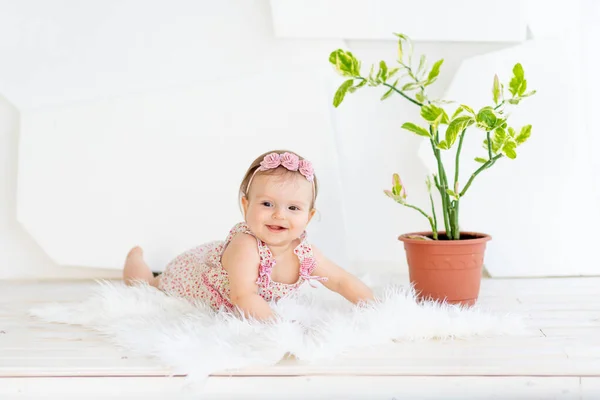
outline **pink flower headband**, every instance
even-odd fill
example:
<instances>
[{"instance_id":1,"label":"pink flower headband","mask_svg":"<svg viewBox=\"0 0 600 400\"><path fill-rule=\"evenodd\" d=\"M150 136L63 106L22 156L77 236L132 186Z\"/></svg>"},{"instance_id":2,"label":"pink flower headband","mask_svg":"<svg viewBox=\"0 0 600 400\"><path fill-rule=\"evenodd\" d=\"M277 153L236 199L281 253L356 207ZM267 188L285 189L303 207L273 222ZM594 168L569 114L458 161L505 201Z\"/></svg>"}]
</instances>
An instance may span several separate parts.
<instances>
[{"instance_id":1,"label":"pink flower headband","mask_svg":"<svg viewBox=\"0 0 600 400\"><path fill-rule=\"evenodd\" d=\"M265 156L258 169L258 171L264 171L282 166L291 171L299 171L309 182L313 182L314 178L314 170L311 162L307 160L300 160L297 155L286 152L282 154L275 153L271 153Z\"/></svg>"},{"instance_id":2,"label":"pink flower headband","mask_svg":"<svg viewBox=\"0 0 600 400\"><path fill-rule=\"evenodd\" d=\"M303 175L307 180L313 184L313 200L315 191L314 184L314 171L312 163L307 160L300 160L297 155L287 152L280 154L274 152L265 156L261 162L260 165L255 171L249 181L245 192L247 192L254 177L258 171L264 171L277 168L281 166L291 171L296 171Z\"/></svg>"}]
</instances>

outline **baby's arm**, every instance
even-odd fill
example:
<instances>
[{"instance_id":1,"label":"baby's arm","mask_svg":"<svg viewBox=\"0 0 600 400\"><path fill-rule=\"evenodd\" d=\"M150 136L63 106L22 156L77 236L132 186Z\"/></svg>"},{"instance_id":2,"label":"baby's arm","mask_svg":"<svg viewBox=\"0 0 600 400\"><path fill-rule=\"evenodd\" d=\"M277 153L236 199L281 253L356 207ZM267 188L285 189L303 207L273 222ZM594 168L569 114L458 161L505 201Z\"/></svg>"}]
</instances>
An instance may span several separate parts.
<instances>
[{"instance_id":1,"label":"baby's arm","mask_svg":"<svg viewBox=\"0 0 600 400\"><path fill-rule=\"evenodd\" d=\"M229 244L222 257L222 264L224 269L228 272L230 284L230 298L233 305L239 307L246 317L250 317L261 320L265 320L273 317L273 313L269 305L258 293L258 286L256 282L258 278L258 271L260 263L260 258L257 249L256 239L250 235L242 234L237 234Z\"/></svg>"},{"instance_id":2,"label":"baby's arm","mask_svg":"<svg viewBox=\"0 0 600 400\"><path fill-rule=\"evenodd\" d=\"M362 301L366 302L374 299L371 289L356 277L326 258L315 246L312 246L317 265L312 274L314 275L329 278L323 284L329 289L338 293L351 302L356 304Z\"/></svg>"}]
</instances>

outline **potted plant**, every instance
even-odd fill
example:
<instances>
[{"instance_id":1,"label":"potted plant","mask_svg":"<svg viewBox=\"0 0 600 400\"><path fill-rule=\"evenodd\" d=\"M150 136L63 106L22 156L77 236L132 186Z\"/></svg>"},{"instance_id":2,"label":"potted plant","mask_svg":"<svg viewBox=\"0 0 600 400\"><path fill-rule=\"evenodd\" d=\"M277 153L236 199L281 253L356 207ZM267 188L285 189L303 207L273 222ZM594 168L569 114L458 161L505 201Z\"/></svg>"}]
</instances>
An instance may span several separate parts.
<instances>
[{"instance_id":1,"label":"potted plant","mask_svg":"<svg viewBox=\"0 0 600 400\"><path fill-rule=\"evenodd\" d=\"M372 66L368 75L362 75L361 62L350 52L338 48L330 54L329 61L337 72L346 79L337 90L333 99L333 107L338 107L348 93L353 93L364 87L384 87L382 101L393 95L399 95L420 108L420 114L423 119L420 123L404 122L402 128L426 139L429 143L437 164L437 172L427 177L426 184L431 204L429 211L407 202L406 191L398 174L393 174L391 190L384 190L385 195L402 205L417 211L426 218L430 226L430 231L406 233L399 236L405 247L411 284L415 287L419 297L469 306L475 304L479 293L486 242L491 239L489 234L474 232L465 232L460 229L459 209L460 203L475 179L484 171L492 167L502 158L514 159L519 146L526 142L531 133L531 124L516 128L508 124L508 108L517 106L524 98L534 95L535 91L527 92L527 83L522 65L518 63L514 65L507 92L496 74L491 83L491 105L483 107L477 111L465 104L458 104L451 114L444 108L453 102L428 98L427 88L437 80L443 60L438 60L428 69L426 55L420 55L417 67L413 63L413 44L409 37L403 34L395 34L398 38L397 65L389 66L382 60L377 67ZM467 130L482 130L483 147L482 156L475 159L480 165L464 182L460 177L460 155ZM453 176L449 174L441 153L455 151ZM432 189L440 196L442 213L438 221ZM468 133L469 138L481 137Z\"/></svg>"}]
</instances>

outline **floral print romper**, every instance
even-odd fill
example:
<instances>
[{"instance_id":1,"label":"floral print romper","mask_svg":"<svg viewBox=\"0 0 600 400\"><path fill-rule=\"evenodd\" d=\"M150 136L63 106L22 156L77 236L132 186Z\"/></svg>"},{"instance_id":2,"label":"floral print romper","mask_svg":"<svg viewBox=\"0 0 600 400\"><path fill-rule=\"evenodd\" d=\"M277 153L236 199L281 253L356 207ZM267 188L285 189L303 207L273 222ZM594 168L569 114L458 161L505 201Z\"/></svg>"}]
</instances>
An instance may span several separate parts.
<instances>
[{"instance_id":1,"label":"floral print romper","mask_svg":"<svg viewBox=\"0 0 600 400\"><path fill-rule=\"evenodd\" d=\"M214 241L201 245L181 254L169 263L160 277L158 288L167 294L195 301L202 301L216 311L223 309L230 312L235 309L230 299L230 291L228 274L221 264L221 257L229 242L238 234L248 234L255 236L250 230L244 221L235 225L230 231L225 241ZM316 264L311 245L306 241L306 232L301 235L301 243L293 250L300 260L300 271L298 281L292 284L271 281L271 272L276 263L268 246L256 237L260 257L259 276L256 282L259 286L259 295L264 298L267 302L276 301L298 289L304 282L312 280L326 281L323 277L311 276Z\"/></svg>"}]
</instances>

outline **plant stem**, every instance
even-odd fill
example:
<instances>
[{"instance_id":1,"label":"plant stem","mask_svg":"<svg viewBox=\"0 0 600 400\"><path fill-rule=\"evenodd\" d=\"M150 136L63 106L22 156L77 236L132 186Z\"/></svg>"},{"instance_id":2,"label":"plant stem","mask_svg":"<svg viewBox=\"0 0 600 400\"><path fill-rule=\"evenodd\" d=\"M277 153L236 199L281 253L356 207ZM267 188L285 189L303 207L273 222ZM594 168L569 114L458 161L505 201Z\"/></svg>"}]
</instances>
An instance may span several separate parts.
<instances>
[{"instance_id":1,"label":"plant stem","mask_svg":"<svg viewBox=\"0 0 600 400\"><path fill-rule=\"evenodd\" d=\"M392 85L385 83L383 83L383 85L390 88L398 93L406 99L415 104L421 107L423 104L414 99L413 99L405 94L405 93L401 91Z\"/></svg>"},{"instance_id":2,"label":"plant stem","mask_svg":"<svg viewBox=\"0 0 600 400\"><path fill-rule=\"evenodd\" d=\"M451 229L450 225L448 201L448 196L446 192L447 184L445 176L445 172L441 161L441 157L439 149L437 149L436 144L438 132L434 134L432 126L429 127L431 136L430 141L437 163L438 169L439 183L436 176L436 185L438 188L442 201L442 205L444 218L444 222L447 235L450 233Z\"/></svg>"},{"instance_id":3,"label":"plant stem","mask_svg":"<svg viewBox=\"0 0 600 400\"><path fill-rule=\"evenodd\" d=\"M488 156L488 160L491 160L492 158L492 148L490 138L490 132L488 131L486 132L487 136L487 140Z\"/></svg>"},{"instance_id":4,"label":"plant stem","mask_svg":"<svg viewBox=\"0 0 600 400\"><path fill-rule=\"evenodd\" d=\"M434 227L433 231L434 239L437 239L437 229L438 231L437 224L437 219L434 202L431 192L429 194L431 204Z\"/></svg>"},{"instance_id":5,"label":"plant stem","mask_svg":"<svg viewBox=\"0 0 600 400\"><path fill-rule=\"evenodd\" d=\"M426 217L428 220L430 224L432 231L434 240L435 239L437 239L437 230L435 226L434 221L431 216L430 216L421 209L419 207L406 203L399 203L405 206L416 210Z\"/></svg>"},{"instance_id":6,"label":"plant stem","mask_svg":"<svg viewBox=\"0 0 600 400\"><path fill-rule=\"evenodd\" d=\"M460 197L464 196L464 195L477 175L484 170L493 166L496 161L503 156L502 154L498 154L489 160L485 163L472 174L469 180L466 185L463 189L460 194Z\"/></svg>"},{"instance_id":7,"label":"plant stem","mask_svg":"<svg viewBox=\"0 0 600 400\"><path fill-rule=\"evenodd\" d=\"M460 136L458 146L456 153L455 164L455 170L454 185L453 190L458 193L458 186L457 188L459 176L459 165L460 155L462 148L464 137L466 131L466 127L461 133Z\"/></svg>"},{"instance_id":8,"label":"plant stem","mask_svg":"<svg viewBox=\"0 0 600 400\"><path fill-rule=\"evenodd\" d=\"M421 107L423 104L405 94L405 93L395 87L394 86L384 82L382 84L387 87L393 90L411 102ZM353 79L357 79L365 81L367 80L366 78L359 76L354 76Z\"/></svg>"},{"instance_id":9,"label":"plant stem","mask_svg":"<svg viewBox=\"0 0 600 400\"><path fill-rule=\"evenodd\" d=\"M459 200L455 200L453 206L454 210L453 215L454 218L453 223L454 234L453 235L454 240L459 240L460 238L460 231L458 222L459 220L458 216L459 214Z\"/></svg>"},{"instance_id":10,"label":"plant stem","mask_svg":"<svg viewBox=\"0 0 600 400\"><path fill-rule=\"evenodd\" d=\"M466 128L461 132L455 158L455 167L454 182L453 191L458 194L459 166L460 168L460 155L466 130ZM458 222L459 204L460 198L455 200L451 203L452 207L452 217L450 225L452 226L453 239L457 240L460 239L460 231L458 226Z\"/></svg>"},{"instance_id":11,"label":"plant stem","mask_svg":"<svg viewBox=\"0 0 600 400\"><path fill-rule=\"evenodd\" d=\"M451 237L453 233L452 216L452 207L450 197L446 191L449 187L448 184L448 180L444 166L441 160L441 152L436 146L436 157L438 160L438 164L441 171L441 176L442 186L443 190L442 195L444 197L447 210L449 231L447 229L447 237ZM435 134L435 139L436 143L439 143L439 131L437 128Z\"/></svg>"},{"instance_id":12,"label":"plant stem","mask_svg":"<svg viewBox=\"0 0 600 400\"><path fill-rule=\"evenodd\" d=\"M496 110L502 106L503 104L504 106L505 100L501 100L503 101L501 102L495 107L494 106L494 110Z\"/></svg>"}]
</instances>

